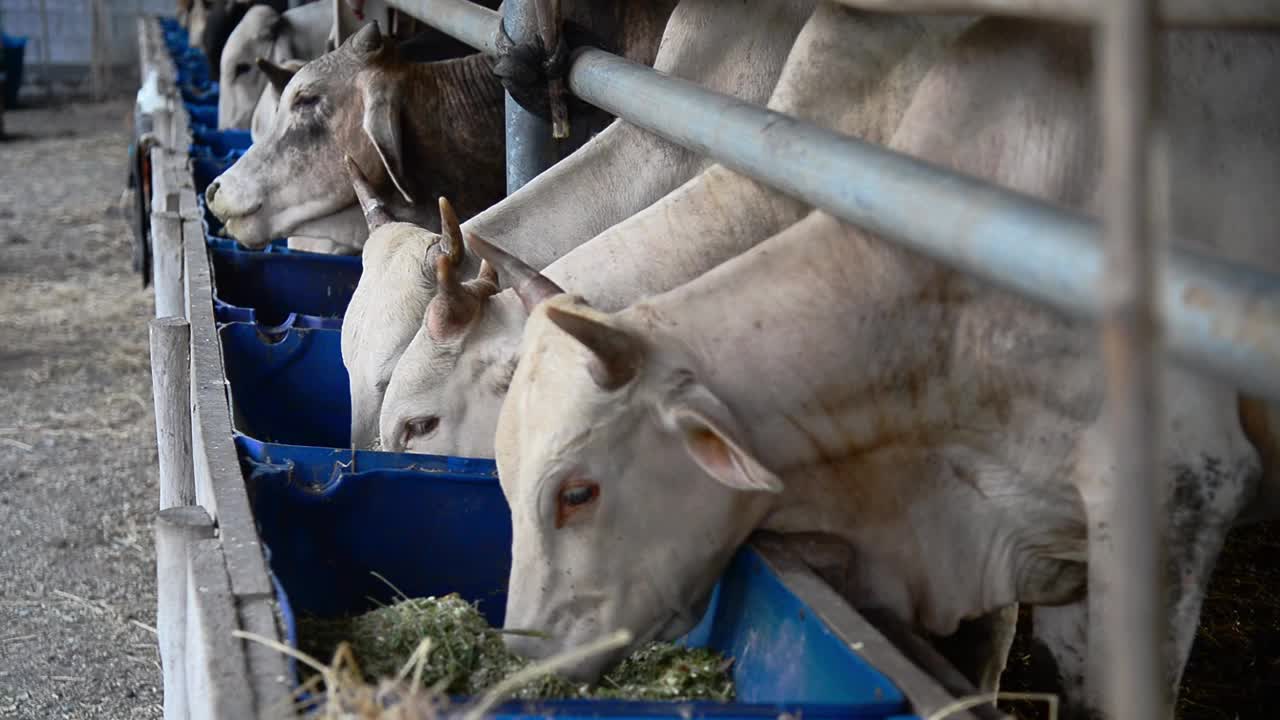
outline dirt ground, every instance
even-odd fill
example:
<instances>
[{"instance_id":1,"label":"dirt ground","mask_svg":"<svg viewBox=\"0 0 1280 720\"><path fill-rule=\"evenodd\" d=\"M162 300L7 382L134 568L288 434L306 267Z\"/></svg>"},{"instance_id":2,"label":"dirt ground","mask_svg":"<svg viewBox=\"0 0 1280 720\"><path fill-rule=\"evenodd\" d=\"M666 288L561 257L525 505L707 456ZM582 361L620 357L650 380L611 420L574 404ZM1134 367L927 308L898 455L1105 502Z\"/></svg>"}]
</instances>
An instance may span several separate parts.
<instances>
[{"instance_id":1,"label":"dirt ground","mask_svg":"<svg viewBox=\"0 0 1280 720\"><path fill-rule=\"evenodd\" d=\"M0 421L0 718L160 718L160 676L154 631L154 561L151 527L158 497L146 320L153 314L151 297L130 268L132 237L127 215L116 208L124 187L130 101L5 111L6 130L18 138L0 144Z\"/></svg>"},{"instance_id":2,"label":"dirt ground","mask_svg":"<svg viewBox=\"0 0 1280 720\"><path fill-rule=\"evenodd\" d=\"M160 673L154 635L154 558L150 528L158 496L146 322L153 312L151 296L130 268L132 235L120 195L124 189L129 101L6 111L6 130L18 138L0 144L0 409L0 638L0 718L160 718ZM1216 574L1184 684L1178 715L1185 720L1248 720L1277 717L1280 700L1280 523L1234 532ZM1015 647L1006 687L1013 689L1029 652L1024 644Z\"/></svg>"}]
</instances>

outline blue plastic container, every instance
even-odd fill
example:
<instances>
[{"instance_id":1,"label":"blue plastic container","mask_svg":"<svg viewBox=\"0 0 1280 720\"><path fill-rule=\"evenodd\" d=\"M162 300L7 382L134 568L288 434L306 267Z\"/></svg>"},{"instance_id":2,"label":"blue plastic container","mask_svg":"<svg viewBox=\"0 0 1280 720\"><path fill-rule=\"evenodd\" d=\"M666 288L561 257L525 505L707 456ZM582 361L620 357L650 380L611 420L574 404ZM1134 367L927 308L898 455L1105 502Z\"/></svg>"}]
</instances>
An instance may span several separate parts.
<instances>
[{"instance_id":1,"label":"blue plastic container","mask_svg":"<svg viewBox=\"0 0 1280 720\"><path fill-rule=\"evenodd\" d=\"M190 116L191 122L205 126L213 127L217 127L217 107L216 103L210 104L186 103L186 108Z\"/></svg>"},{"instance_id":2,"label":"blue plastic container","mask_svg":"<svg viewBox=\"0 0 1280 720\"><path fill-rule=\"evenodd\" d=\"M214 302L219 322L255 322L265 327L340 328L342 317L360 279L362 264L360 257L293 252L259 252L234 249L210 249L210 259L215 286Z\"/></svg>"},{"instance_id":3,"label":"blue plastic container","mask_svg":"<svg viewBox=\"0 0 1280 720\"><path fill-rule=\"evenodd\" d=\"M193 180L198 195L202 195L210 183L229 168L244 154L244 150L236 149L231 149L221 154L215 153L212 147L193 144L189 150L189 156L192 164Z\"/></svg>"},{"instance_id":4,"label":"blue plastic container","mask_svg":"<svg viewBox=\"0 0 1280 720\"><path fill-rule=\"evenodd\" d=\"M233 427L236 432L264 442L327 448L345 448L350 446L350 398L348 377L341 360L341 333L336 330L290 328L277 335L255 324L231 322L220 329L223 359L233 407Z\"/></svg>"},{"instance_id":5,"label":"blue plastic container","mask_svg":"<svg viewBox=\"0 0 1280 720\"><path fill-rule=\"evenodd\" d=\"M233 150L242 152L249 148L252 142L250 132L242 130L225 130L219 131L211 127L193 125L193 146L199 146L205 148L215 157L225 157Z\"/></svg>"},{"instance_id":6,"label":"blue plastic container","mask_svg":"<svg viewBox=\"0 0 1280 720\"><path fill-rule=\"evenodd\" d=\"M511 534L509 513L496 480L475 460L471 466L451 469L446 459L421 456L417 470L377 465L370 457L385 453L358 453L353 468L349 451L274 447L242 439L238 441L255 516L290 609L286 622L293 627L293 611L332 617L370 609L369 597L383 603L394 599L392 590L371 574L374 570L412 597L457 592L477 605L491 623L500 626L505 608ZM776 717L784 711L803 718L886 718L908 712L904 697L887 679L858 656L797 597L752 549L737 554L717 589L705 619L685 640L689 645L708 646L734 658L733 673L740 702L730 704L597 701L548 701L507 704L497 712L499 717Z\"/></svg>"},{"instance_id":7,"label":"blue plastic container","mask_svg":"<svg viewBox=\"0 0 1280 720\"><path fill-rule=\"evenodd\" d=\"M4 106L9 109L15 109L18 105L18 96L24 73L24 61L27 38L19 36L10 36L0 33L0 65L3 69L4 79L3 90Z\"/></svg>"}]
</instances>

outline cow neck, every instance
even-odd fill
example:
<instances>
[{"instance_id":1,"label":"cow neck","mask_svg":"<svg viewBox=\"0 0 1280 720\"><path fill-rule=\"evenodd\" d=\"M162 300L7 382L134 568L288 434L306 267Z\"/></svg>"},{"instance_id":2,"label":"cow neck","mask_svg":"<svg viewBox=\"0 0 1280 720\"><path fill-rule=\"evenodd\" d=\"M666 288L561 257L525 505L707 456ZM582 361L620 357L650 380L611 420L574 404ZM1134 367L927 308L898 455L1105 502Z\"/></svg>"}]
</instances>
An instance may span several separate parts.
<instances>
[{"instance_id":1,"label":"cow neck","mask_svg":"<svg viewBox=\"0 0 1280 720\"><path fill-rule=\"evenodd\" d=\"M491 72L492 60L478 54L456 59L430 63L415 63L402 66L400 85L402 96L403 120L406 125L406 146L411 192L420 198L448 197L465 219L503 198L505 178L503 155L503 96L501 86Z\"/></svg>"},{"instance_id":2,"label":"cow neck","mask_svg":"<svg viewBox=\"0 0 1280 720\"><path fill-rule=\"evenodd\" d=\"M985 372L966 340L957 341L957 324L994 295L931 261L815 213L757 247L684 286L624 312L621 320L632 327L649 326L646 334L665 347L682 347L700 381L733 410L752 453L783 480L784 491L767 499L756 529L780 532L799 545L817 539L833 552L839 590L922 622L937 632L949 631L973 607L995 607L1014 599L1012 586L1005 579L974 575L950 589L932 584L924 550L957 568L1001 539L986 529L1007 525L1007 508L974 492L974 468L1001 467L1007 448L984 447L990 423L997 422L984 399L1006 387L1003 377ZM932 547L941 538L949 538L944 548Z\"/></svg>"},{"instance_id":3,"label":"cow neck","mask_svg":"<svg viewBox=\"0 0 1280 720\"><path fill-rule=\"evenodd\" d=\"M954 295L955 276L935 264L866 235L821 213L816 213L694 281L627 312L650 316L663 343L669 337L689 352L699 379L732 408L749 435L750 446L765 465L780 474L836 462L884 446L942 431L949 423L951 402L944 388L954 316L962 299Z\"/></svg>"}]
</instances>

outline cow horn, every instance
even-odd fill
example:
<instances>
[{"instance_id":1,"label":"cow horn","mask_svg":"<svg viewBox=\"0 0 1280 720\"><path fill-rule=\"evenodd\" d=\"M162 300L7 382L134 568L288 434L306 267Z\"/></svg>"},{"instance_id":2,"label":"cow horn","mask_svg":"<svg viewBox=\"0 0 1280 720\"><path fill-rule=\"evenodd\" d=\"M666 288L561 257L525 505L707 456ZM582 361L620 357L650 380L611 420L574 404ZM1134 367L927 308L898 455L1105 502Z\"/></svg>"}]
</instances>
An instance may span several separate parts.
<instances>
[{"instance_id":1,"label":"cow horn","mask_svg":"<svg viewBox=\"0 0 1280 720\"><path fill-rule=\"evenodd\" d=\"M364 174L359 167L350 156L344 156L344 165L351 181L370 231L373 232L382 226L395 221L383 204L377 197Z\"/></svg>"},{"instance_id":2,"label":"cow horn","mask_svg":"<svg viewBox=\"0 0 1280 720\"><path fill-rule=\"evenodd\" d=\"M516 293L520 298L526 310L530 313L539 304L550 297L564 292L559 286L514 256L471 233L466 234L467 243L476 254L489 263Z\"/></svg>"},{"instance_id":3,"label":"cow horn","mask_svg":"<svg viewBox=\"0 0 1280 720\"><path fill-rule=\"evenodd\" d=\"M444 239L445 250L450 262L456 267L460 265L464 256L464 250L463 237L458 218L451 204L446 197L442 196L439 199L439 205L441 233Z\"/></svg>"},{"instance_id":4,"label":"cow horn","mask_svg":"<svg viewBox=\"0 0 1280 720\"><path fill-rule=\"evenodd\" d=\"M632 380L638 372L643 356L643 349L639 342L628 333L584 316L554 307L547 307L547 315L559 328L570 335L592 352L593 357L588 369L593 379L600 388L607 391L618 389Z\"/></svg>"},{"instance_id":5,"label":"cow horn","mask_svg":"<svg viewBox=\"0 0 1280 720\"><path fill-rule=\"evenodd\" d=\"M348 42L353 50L363 53L372 53L381 49L383 44L383 38L376 20L365 25L352 35Z\"/></svg>"},{"instance_id":6,"label":"cow horn","mask_svg":"<svg viewBox=\"0 0 1280 720\"><path fill-rule=\"evenodd\" d=\"M466 329L478 313L483 302L498 292L497 275L491 266L483 261L476 279L463 283L457 279L455 266L445 254L437 254L435 258L436 282L436 293L429 303L425 320L428 332L434 340L443 341Z\"/></svg>"}]
</instances>

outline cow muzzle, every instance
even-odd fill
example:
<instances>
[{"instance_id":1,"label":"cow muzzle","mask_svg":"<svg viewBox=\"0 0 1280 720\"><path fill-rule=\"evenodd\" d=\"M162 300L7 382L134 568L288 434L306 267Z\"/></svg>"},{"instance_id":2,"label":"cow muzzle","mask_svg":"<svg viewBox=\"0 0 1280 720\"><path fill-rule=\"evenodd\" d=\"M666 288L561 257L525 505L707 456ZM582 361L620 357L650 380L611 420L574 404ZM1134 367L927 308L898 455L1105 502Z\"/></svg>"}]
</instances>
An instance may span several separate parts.
<instances>
[{"instance_id":1,"label":"cow muzzle","mask_svg":"<svg viewBox=\"0 0 1280 720\"><path fill-rule=\"evenodd\" d=\"M576 683L595 683L608 670L623 659L631 648L620 648L612 651L600 653L582 659L570 665L557 670L556 674ZM531 660L550 659L582 644L577 642L565 643L533 636L506 634L503 638L507 648L514 653Z\"/></svg>"}]
</instances>

